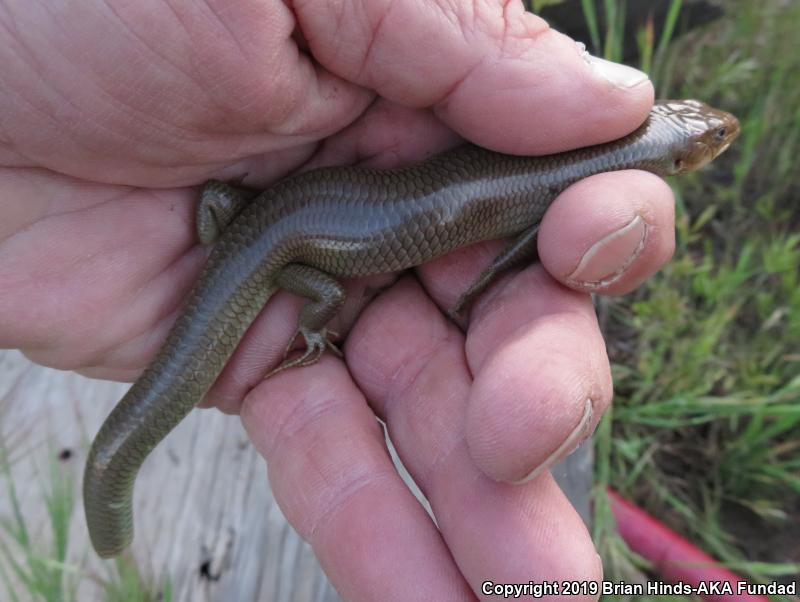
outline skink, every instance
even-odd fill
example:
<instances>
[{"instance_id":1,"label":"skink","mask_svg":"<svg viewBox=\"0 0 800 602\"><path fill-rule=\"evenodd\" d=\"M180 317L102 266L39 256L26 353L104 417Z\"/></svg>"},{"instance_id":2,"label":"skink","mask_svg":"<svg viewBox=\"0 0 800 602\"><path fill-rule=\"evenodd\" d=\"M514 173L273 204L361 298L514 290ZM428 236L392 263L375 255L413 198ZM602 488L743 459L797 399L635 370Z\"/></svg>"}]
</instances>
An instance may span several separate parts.
<instances>
[{"instance_id":1,"label":"skink","mask_svg":"<svg viewBox=\"0 0 800 602\"><path fill-rule=\"evenodd\" d=\"M466 144L407 169L381 170L353 167L325 168L286 178L255 197L215 180L205 185L196 218L201 242L217 242L199 279L161 350L102 425L90 451L84 478L84 504L92 544L102 557L118 555L133 538L132 493L137 472L148 454L206 394L249 326L274 291L284 289L310 299L300 313L298 334L306 338L306 352L298 359L285 361L278 369L315 362L330 344L325 326L345 300L338 278L372 275L411 268L457 248L484 240L513 236L512 241L461 298L453 312L459 312L504 269L535 258L537 226L550 203L569 185L592 174L623 169L643 169L665 177L700 168L726 149L740 131L736 117L695 100L659 102L636 132L612 142L558 154L536 157L510 156Z\"/></svg>"}]
</instances>

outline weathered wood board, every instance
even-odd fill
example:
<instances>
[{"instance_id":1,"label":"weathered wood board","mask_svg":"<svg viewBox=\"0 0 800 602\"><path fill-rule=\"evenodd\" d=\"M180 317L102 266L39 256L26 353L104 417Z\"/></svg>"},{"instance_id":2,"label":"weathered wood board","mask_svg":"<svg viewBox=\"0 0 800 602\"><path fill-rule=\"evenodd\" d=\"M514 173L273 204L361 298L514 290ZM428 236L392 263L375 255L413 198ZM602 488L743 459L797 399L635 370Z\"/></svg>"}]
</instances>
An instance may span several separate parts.
<instances>
[{"instance_id":1,"label":"weathered wood board","mask_svg":"<svg viewBox=\"0 0 800 602\"><path fill-rule=\"evenodd\" d=\"M137 531L132 554L146 582L160 586L169 581L174 601L329 602L340 599L323 574L309 546L288 525L269 491L265 464L250 444L238 418L210 410L193 412L148 458L139 476L134 499ZM13 462L13 476L27 523L32 526L34 539L45 540L49 535L43 492L48 483L48 469L54 459L73 481L78 503L71 521L68 559L88 575L78 579L77 600L104 600L96 578L103 579L113 571L113 562L99 560L89 546L80 498L80 481L89 444L104 418L129 385L94 380L37 366L16 351L0 351L0 434ZM588 517L588 493L591 482L591 448L587 444L553 471L583 516ZM8 495L0 495L0 517L8 517L10 511Z\"/></svg>"},{"instance_id":2,"label":"weathered wood board","mask_svg":"<svg viewBox=\"0 0 800 602\"><path fill-rule=\"evenodd\" d=\"M327 602L340 599L323 574L309 546L289 527L269 491L265 464L248 441L238 418L215 411L195 411L156 449L143 467L135 491L136 536L132 554L146 581L162 585L168 577L175 601L230 601ZM68 558L77 566L102 579L112 571L113 562L99 560L90 550L79 492L82 470L91 437L129 385L94 380L34 365L17 352L0 350L0 430L13 464L13 476L27 523L32 529L34 539L49 536L43 492L48 480L48 467L53 458L70 456L57 462L74 480L78 504L71 521ZM78 600L103 600L102 592L93 578L79 578ZM8 495L0 495L0 516L7 517L10 511Z\"/></svg>"}]
</instances>

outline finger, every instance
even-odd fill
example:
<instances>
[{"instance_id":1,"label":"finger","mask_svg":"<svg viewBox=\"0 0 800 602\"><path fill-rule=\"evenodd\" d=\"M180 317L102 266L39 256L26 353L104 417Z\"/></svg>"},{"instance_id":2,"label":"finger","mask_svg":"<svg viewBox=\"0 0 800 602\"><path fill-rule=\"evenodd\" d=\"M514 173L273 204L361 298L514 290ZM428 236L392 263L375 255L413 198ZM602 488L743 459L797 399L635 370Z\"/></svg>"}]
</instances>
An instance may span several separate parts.
<instances>
[{"instance_id":1,"label":"finger","mask_svg":"<svg viewBox=\"0 0 800 602\"><path fill-rule=\"evenodd\" d=\"M466 416L466 437L472 457L481 469L494 479L515 482L530 480L569 454L592 433L612 398L612 380L604 343L589 296L573 292L556 283L540 266L532 266L508 279L507 283L482 300L473 311L467 339L467 361L475 377Z\"/></svg>"},{"instance_id":2,"label":"finger","mask_svg":"<svg viewBox=\"0 0 800 602\"><path fill-rule=\"evenodd\" d=\"M475 465L466 444L465 417L472 399L470 369L463 354L463 338L412 279L405 279L371 303L353 330L346 346L349 366L354 379L380 415L384 416L392 438L403 461L431 503L437 522L457 563L476 594L480 593L481 583L487 579L505 583L575 579L599 579L600 567L586 528L547 472L525 485L508 485L489 479ZM503 394L493 399L497 413L506 413L510 399ZM533 441L551 426L547 425L530 430L528 436ZM485 369L478 366L475 378Z\"/></svg>"},{"instance_id":3,"label":"finger","mask_svg":"<svg viewBox=\"0 0 800 602\"><path fill-rule=\"evenodd\" d=\"M543 264L552 275L571 288L606 294L622 294L633 290L663 266L671 257L674 250L674 199L671 189L663 180L649 173L637 171L625 171L600 174L579 182L567 189L550 208L542 221L538 239L539 256Z\"/></svg>"},{"instance_id":4,"label":"finger","mask_svg":"<svg viewBox=\"0 0 800 602\"><path fill-rule=\"evenodd\" d=\"M279 374L257 387L248 395L242 408L242 420L257 449L267 459L272 490L287 519L312 546L328 576L344 599L356 601L429 599L434 600L468 600L472 598L432 521L398 476L385 447L382 429L341 362L327 356L316 365Z\"/></svg>"},{"instance_id":5,"label":"finger","mask_svg":"<svg viewBox=\"0 0 800 602\"><path fill-rule=\"evenodd\" d=\"M662 179L645 172L630 170L595 175L577 182L561 194L547 211L541 223L538 242L539 259L553 277L574 289L610 294L621 294L632 290L666 263L674 251L674 199L670 188ZM508 243L503 241L490 241L464 247L421 266L417 270L428 291L444 311L452 308L461 293L467 289ZM501 275L488 289L502 287L510 277Z\"/></svg>"},{"instance_id":6,"label":"finger","mask_svg":"<svg viewBox=\"0 0 800 602\"><path fill-rule=\"evenodd\" d=\"M521 1L504 2L458 3L425 0L377 1L350 0L336 3L294 2L298 21L316 58L334 73L377 91L384 98L411 107L433 107L437 115L458 133L480 145L515 154L544 154L611 140L631 131L643 122L652 104L653 88L644 72L586 56L569 38L550 29L542 19L525 12Z\"/></svg>"},{"instance_id":7,"label":"finger","mask_svg":"<svg viewBox=\"0 0 800 602\"><path fill-rule=\"evenodd\" d=\"M570 453L593 432L612 398L612 384L605 346L589 296L565 288L551 279L539 265L504 275L473 306L466 343L468 366L475 379L466 414L466 436L473 459L486 474L495 479L514 482L534 477ZM449 308L496 252L491 251L493 244L469 249L429 263L419 269L420 278L440 307Z\"/></svg>"}]
</instances>

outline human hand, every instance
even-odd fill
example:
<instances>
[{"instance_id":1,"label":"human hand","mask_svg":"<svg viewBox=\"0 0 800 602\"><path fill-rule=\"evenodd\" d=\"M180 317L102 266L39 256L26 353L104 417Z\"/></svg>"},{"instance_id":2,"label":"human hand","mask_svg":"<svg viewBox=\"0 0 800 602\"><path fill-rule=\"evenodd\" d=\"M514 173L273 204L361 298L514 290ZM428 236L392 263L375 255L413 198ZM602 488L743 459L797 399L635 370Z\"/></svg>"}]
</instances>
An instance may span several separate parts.
<instances>
[{"instance_id":1,"label":"human hand","mask_svg":"<svg viewBox=\"0 0 800 602\"><path fill-rule=\"evenodd\" d=\"M193 235L194 183L248 173L247 184L261 185L302 166L355 163L388 166L415 160L455 143L458 134L490 148L523 154L548 153L616 138L635 128L649 111L653 87L636 73L585 61L574 44L513 4L305 3L250 2L207 4L171 10L124 3L82 3L56 15L30 3L3 17L14 38L3 46L4 106L0 186L4 220L0 225L0 346L21 348L37 362L103 377L133 380L159 347L206 255ZM208 398L226 411L238 411L256 446L269 461L273 490L289 520L310 543L345 599L472 599L485 579L500 583L599 578L601 570L586 530L545 470L522 485L510 484L553 462L591 432L612 394L608 364L589 297L584 291L625 293L655 271L672 253L672 200L668 187L648 173L622 172L591 177L567 190L548 212L539 235L542 264L502 277L474 306L466 336L443 318L446 310L497 252L497 244L476 245L430 263L387 289L357 318L344 347L350 372L335 358L261 382L294 329L299 301L277 294L251 330ZM387 457L375 414L384 419L401 456L432 503L439 530L403 486ZM374 288L392 281L387 277L351 283L345 323Z\"/></svg>"}]
</instances>

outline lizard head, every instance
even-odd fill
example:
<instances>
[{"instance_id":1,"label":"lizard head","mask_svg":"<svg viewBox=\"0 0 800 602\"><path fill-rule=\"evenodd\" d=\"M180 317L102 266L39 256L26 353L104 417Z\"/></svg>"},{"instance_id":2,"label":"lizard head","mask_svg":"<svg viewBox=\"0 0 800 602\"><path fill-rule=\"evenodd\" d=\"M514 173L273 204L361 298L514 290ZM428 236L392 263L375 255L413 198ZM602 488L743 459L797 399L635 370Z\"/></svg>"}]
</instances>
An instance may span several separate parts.
<instances>
[{"instance_id":1,"label":"lizard head","mask_svg":"<svg viewBox=\"0 0 800 602\"><path fill-rule=\"evenodd\" d=\"M741 131L738 119L733 115L696 100L670 100L658 103L653 109L653 115L666 120L679 129L681 135L669 154L670 165L667 166L667 174L674 175L696 170L707 164L728 148Z\"/></svg>"}]
</instances>

